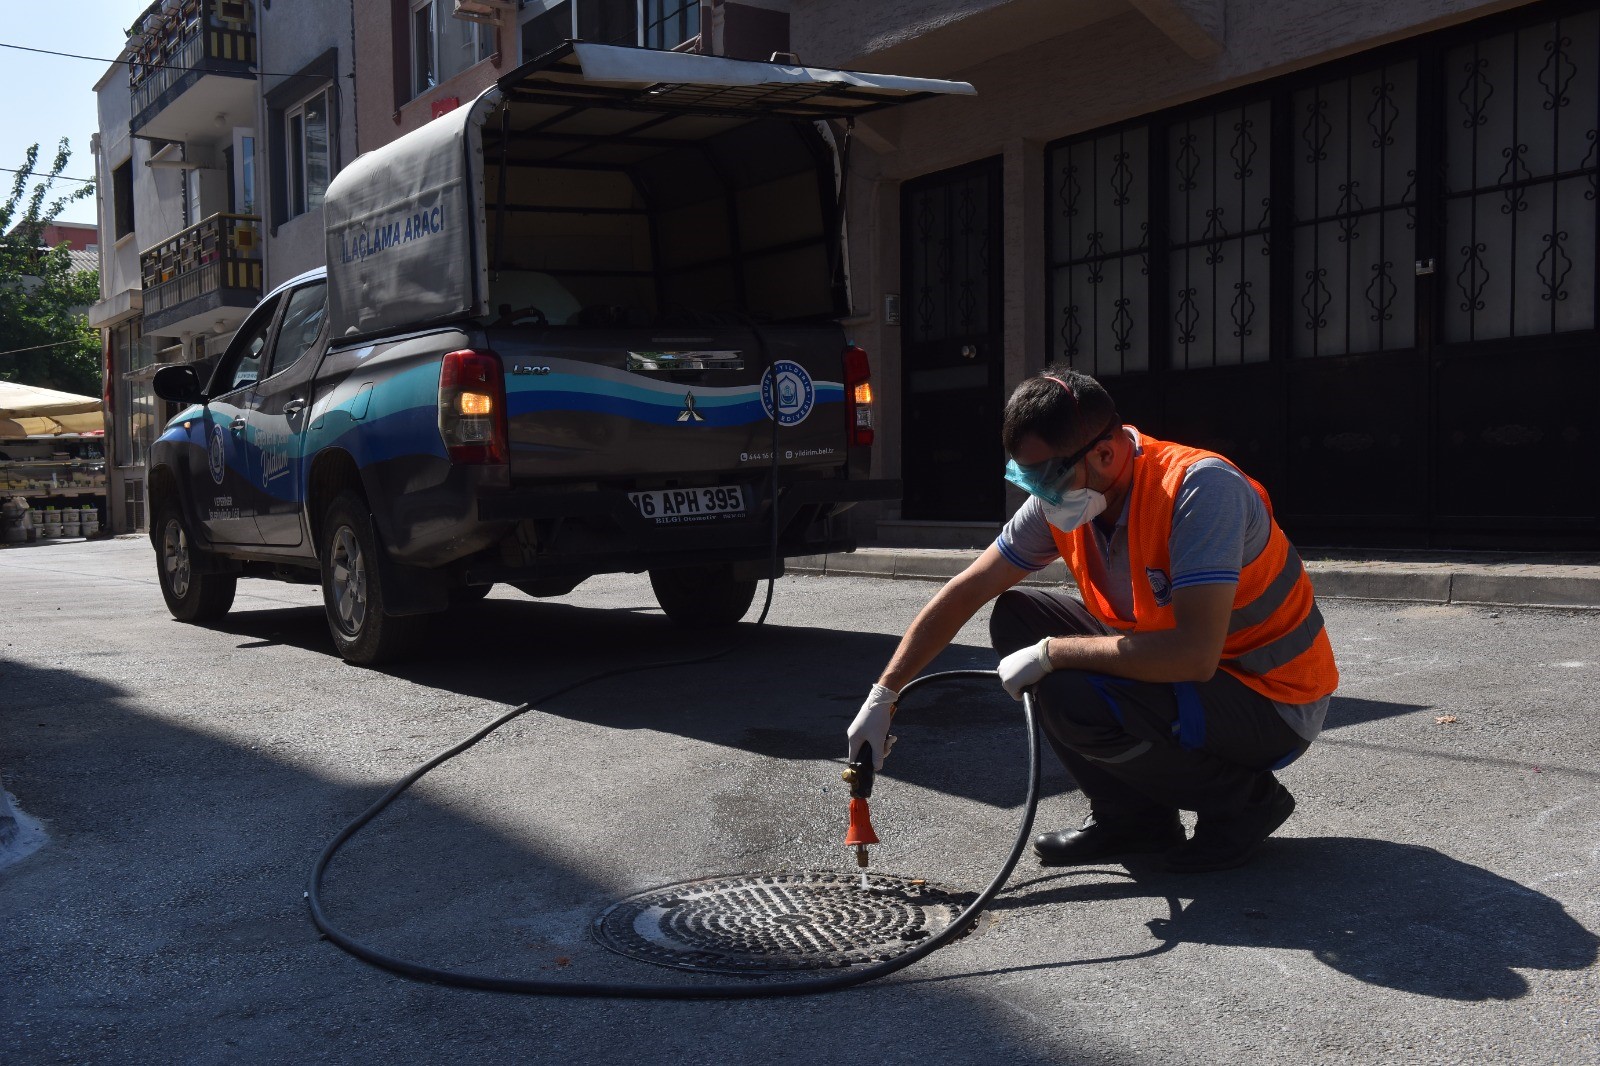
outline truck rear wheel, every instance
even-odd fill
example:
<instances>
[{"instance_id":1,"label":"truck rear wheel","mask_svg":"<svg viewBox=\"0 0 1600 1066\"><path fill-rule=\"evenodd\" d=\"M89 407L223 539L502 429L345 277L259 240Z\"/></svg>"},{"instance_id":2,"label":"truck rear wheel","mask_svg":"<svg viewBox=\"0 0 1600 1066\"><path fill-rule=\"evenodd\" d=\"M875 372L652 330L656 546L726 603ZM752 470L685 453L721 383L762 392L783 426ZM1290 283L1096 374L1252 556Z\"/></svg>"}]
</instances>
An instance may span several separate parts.
<instances>
[{"instance_id":1,"label":"truck rear wheel","mask_svg":"<svg viewBox=\"0 0 1600 1066\"><path fill-rule=\"evenodd\" d=\"M354 493L346 492L336 498L326 512L320 549L322 584L326 615L336 649L344 660L359 665L374 665L407 653L417 645L428 624L427 616L395 616L386 612L386 596L379 559L380 548L366 503Z\"/></svg>"},{"instance_id":2,"label":"truck rear wheel","mask_svg":"<svg viewBox=\"0 0 1600 1066\"><path fill-rule=\"evenodd\" d=\"M177 620L194 623L213 620L227 614L235 597L237 584L236 575L203 572L209 555L194 545L177 505L170 502L159 507L156 523L156 543L158 578L163 596L171 614Z\"/></svg>"},{"instance_id":3,"label":"truck rear wheel","mask_svg":"<svg viewBox=\"0 0 1600 1066\"><path fill-rule=\"evenodd\" d=\"M729 563L649 570L650 582L658 603L668 617L679 624L696 628L716 628L730 626L740 621L753 601L758 581L736 578Z\"/></svg>"}]
</instances>

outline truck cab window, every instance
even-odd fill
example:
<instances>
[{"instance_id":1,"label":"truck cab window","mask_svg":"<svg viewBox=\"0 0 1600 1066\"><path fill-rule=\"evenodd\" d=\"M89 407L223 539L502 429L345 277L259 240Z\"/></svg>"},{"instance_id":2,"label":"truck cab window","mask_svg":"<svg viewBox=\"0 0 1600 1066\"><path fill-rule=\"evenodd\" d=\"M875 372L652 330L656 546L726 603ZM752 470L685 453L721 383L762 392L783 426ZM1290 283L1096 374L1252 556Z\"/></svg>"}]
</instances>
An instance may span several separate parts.
<instances>
[{"instance_id":1,"label":"truck cab window","mask_svg":"<svg viewBox=\"0 0 1600 1066\"><path fill-rule=\"evenodd\" d=\"M218 367L214 378L215 392L219 394L230 392L255 382L260 376L262 358L281 299L273 298L258 306L233 339Z\"/></svg>"},{"instance_id":2,"label":"truck cab window","mask_svg":"<svg viewBox=\"0 0 1600 1066\"><path fill-rule=\"evenodd\" d=\"M313 344L320 332L325 316L327 285L325 281L319 281L294 290L288 297L269 368L265 371L266 375L276 374L288 368L298 361Z\"/></svg>"}]
</instances>

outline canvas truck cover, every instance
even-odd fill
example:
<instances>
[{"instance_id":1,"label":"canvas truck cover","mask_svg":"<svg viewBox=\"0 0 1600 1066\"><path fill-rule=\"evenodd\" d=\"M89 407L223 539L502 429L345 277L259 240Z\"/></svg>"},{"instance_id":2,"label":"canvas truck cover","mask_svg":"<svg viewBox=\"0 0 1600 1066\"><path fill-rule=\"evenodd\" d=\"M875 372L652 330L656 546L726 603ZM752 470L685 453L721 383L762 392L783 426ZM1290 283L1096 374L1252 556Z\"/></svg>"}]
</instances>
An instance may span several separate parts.
<instances>
[{"instance_id":1,"label":"canvas truck cover","mask_svg":"<svg viewBox=\"0 0 1600 1066\"><path fill-rule=\"evenodd\" d=\"M488 275L482 126L503 106L542 114L559 107L565 137L586 135L598 143L618 128L618 112L638 112L651 122L652 141L691 140L703 134L705 119L743 120L770 117L811 120L853 116L937 94L973 94L970 84L570 42L508 74L474 101L357 159L333 179L324 198L330 314L335 339L353 340L486 313ZM677 133L668 115L685 116Z\"/></svg>"},{"instance_id":2,"label":"canvas truck cover","mask_svg":"<svg viewBox=\"0 0 1600 1066\"><path fill-rule=\"evenodd\" d=\"M474 247L481 231L481 177L477 113L483 100L470 107L457 109L379 149L360 156L336 176L325 194L324 205L330 315L336 340L390 332L476 313L481 253Z\"/></svg>"}]
</instances>

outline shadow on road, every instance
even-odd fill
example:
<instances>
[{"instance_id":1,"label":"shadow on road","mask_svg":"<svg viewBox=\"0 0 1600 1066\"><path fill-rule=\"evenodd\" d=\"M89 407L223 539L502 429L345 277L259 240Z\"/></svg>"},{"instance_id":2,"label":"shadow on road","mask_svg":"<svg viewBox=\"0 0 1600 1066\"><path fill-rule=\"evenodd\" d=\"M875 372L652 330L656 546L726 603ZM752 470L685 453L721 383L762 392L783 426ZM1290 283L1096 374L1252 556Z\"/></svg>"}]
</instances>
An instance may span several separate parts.
<instances>
[{"instance_id":1,"label":"shadow on road","mask_svg":"<svg viewBox=\"0 0 1600 1066\"><path fill-rule=\"evenodd\" d=\"M388 674L443 691L515 705L533 700L544 713L616 729L651 729L784 760L844 759L844 733L866 690L892 652L899 637L828 629L746 624L721 632L696 632L672 624L649 603L602 608L498 596L436 618L425 655L384 669ZM925 687L908 700L895 722L901 742L883 777L1005 809L1017 806L1022 768L1019 706L987 681ZM216 627L244 638L241 651L287 645L332 655L325 622L320 607L234 611ZM1328 712L1328 730L1427 709L1414 705L1335 697ZM1015 772L976 772L964 756L978 740L1010 730L1019 737ZM702 657L728 649L712 662L636 673L601 681L546 702L540 696L588 676L636 663ZM993 669L996 656L987 646L956 644L948 649L929 669ZM1074 782L1046 752L1042 796L1071 791Z\"/></svg>"},{"instance_id":2,"label":"shadow on road","mask_svg":"<svg viewBox=\"0 0 1600 1066\"><path fill-rule=\"evenodd\" d=\"M1430 848L1380 840L1328 837L1271 839L1251 866L1219 874L1179 877L1159 872L1157 862L1121 870L1083 869L1052 873L1012 885L991 907L1003 911L1143 898L1164 901L1169 916L1147 922L1155 942L1147 950L1109 958L1069 959L1023 970L1090 965L1163 953L1183 943L1303 952L1341 973L1367 983L1439 999L1473 1002L1516 999L1531 990L1520 970L1585 970L1600 958L1600 940L1549 897L1482 868L1452 858Z\"/></svg>"},{"instance_id":3,"label":"shadow on road","mask_svg":"<svg viewBox=\"0 0 1600 1066\"><path fill-rule=\"evenodd\" d=\"M582 607L562 603L494 598L438 618L425 657L385 668L385 672L429 688L513 705L533 701L541 712L612 729L653 730L785 760L845 759L845 732L869 685L892 653L898 637L838 630L748 624L715 634L684 629L653 610ZM926 688L912 696L896 721L901 744L883 777L1005 809L1022 800L1024 737L1018 705L991 683L965 682ZM332 654L320 608L275 608L231 613L217 627L243 638L242 651L285 644ZM973 773L968 754L978 742L1014 733L1016 773ZM589 676L642 663L701 658L723 649L727 652L711 662L631 673L595 682L546 702L541 696ZM995 655L987 647L959 644L948 649L930 669L993 668ZM1046 795L1072 787L1065 773L1047 757Z\"/></svg>"},{"instance_id":4,"label":"shadow on road","mask_svg":"<svg viewBox=\"0 0 1600 1066\"><path fill-rule=\"evenodd\" d=\"M45 849L0 875L0 985L26 990L28 1025L0 1026L0 1060L74 1059L87 1046L105 1061L302 1061L309 1055L347 1055L342 1061L696 1061L792 1060L796 1048L870 1045L883 1014L911 1012L920 1022L895 1033L897 1054L932 1062L956 1048L1038 1066L1059 1060L1016 1037L1009 1017L963 991L874 985L850 992L852 1010L824 1008L816 997L755 1006L738 1002L629 1002L498 996L409 982L364 965L318 939L301 902L306 876L319 847L387 786L338 780L394 738L375 729L326 754L264 743L272 731L296 728L280 708L269 730L229 735L202 698L147 712L136 692L75 670L48 669L0 656L0 734L6 737L6 775L52 834ZM331 868L324 900L335 923L380 950L435 966L556 980L694 984L698 978L618 958L590 941L587 926L618 889L592 874L582 855L535 831L506 832L490 807L479 818L414 791L364 833ZM390 709L384 723L398 735L429 727L425 714ZM1090 1049L1072 1060L1109 1065L1111 1060Z\"/></svg>"}]
</instances>

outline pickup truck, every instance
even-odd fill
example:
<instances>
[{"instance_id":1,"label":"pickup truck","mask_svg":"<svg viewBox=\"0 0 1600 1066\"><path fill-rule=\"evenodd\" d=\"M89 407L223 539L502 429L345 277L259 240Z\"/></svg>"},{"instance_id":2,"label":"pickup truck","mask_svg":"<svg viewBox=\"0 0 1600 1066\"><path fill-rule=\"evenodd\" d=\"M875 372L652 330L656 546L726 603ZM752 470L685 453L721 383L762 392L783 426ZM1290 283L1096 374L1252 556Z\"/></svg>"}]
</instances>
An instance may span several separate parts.
<instances>
[{"instance_id":1,"label":"pickup truck","mask_svg":"<svg viewBox=\"0 0 1600 1066\"><path fill-rule=\"evenodd\" d=\"M249 314L204 381L193 363L161 368L152 382L156 395L181 406L151 450L147 487L161 590L174 617L198 623L226 613L241 575L320 583L333 642L345 660L370 665L414 650L430 615L481 597L498 582L535 597L565 595L593 574L647 571L660 607L676 623L715 627L739 621L759 584L795 555L853 550L831 520L857 501L896 498L899 483L869 477L874 424L869 359L837 322L848 312L840 195L853 116L936 93L971 93L962 84L570 42L509 74L471 103L354 160L328 187L323 205L328 265L282 284Z\"/></svg>"}]
</instances>

